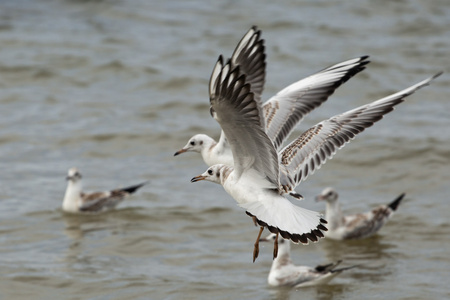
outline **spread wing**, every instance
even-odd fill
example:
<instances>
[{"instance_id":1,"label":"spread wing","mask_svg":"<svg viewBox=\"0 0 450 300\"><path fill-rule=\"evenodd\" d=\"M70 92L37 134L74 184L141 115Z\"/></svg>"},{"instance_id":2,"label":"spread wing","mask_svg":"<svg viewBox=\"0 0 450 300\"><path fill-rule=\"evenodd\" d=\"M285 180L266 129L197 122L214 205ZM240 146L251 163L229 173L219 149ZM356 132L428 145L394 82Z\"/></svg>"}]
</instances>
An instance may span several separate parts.
<instances>
[{"instance_id":1,"label":"spread wing","mask_svg":"<svg viewBox=\"0 0 450 300\"><path fill-rule=\"evenodd\" d=\"M420 82L408 88L397 93L363 106L354 109L321 122L310 128L290 144L283 149L279 159L282 165L282 175L281 183L287 190L292 189L316 170L320 168L327 160L332 158L338 149L342 148L345 144L349 142L366 128L371 126L376 122L383 118L383 116L393 110L395 106L404 101L405 97L412 94L417 90L427 85L435 78L442 73L439 73L434 76Z\"/></svg>"},{"instance_id":2,"label":"spread wing","mask_svg":"<svg viewBox=\"0 0 450 300\"><path fill-rule=\"evenodd\" d=\"M238 44L235 49L230 60L232 69L239 66L241 74L246 74L246 83L250 84L254 99L257 103L257 105L262 106L261 97L265 82L265 70L266 66L265 57L266 59L265 51L264 40L260 38L261 34L260 30L258 30L256 26L253 26L243 37ZM220 149L228 147L226 138L223 131L222 132L217 147ZM261 115L260 120L263 125L264 119L262 115L262 110L260 109Z\"/></svg>"},{"instance_id":3,"label":"spread wing","mask_svg":"<svg viewBox=\"0 0 450 300\"><path fill-rule=\"evenodd\" d=\"M261 98L265 82L265 70L266 66L265 57L266 59L264 41L261 37L261 32L254 25L243 37L235 49L231 58L232 68L239 66L241 74L246 75L246 83L250 84L252 93L254 94L254 98L258 103L258 105L262 105Z\"/></svg>"},{"instance_id":4,"label":"spread wing","mask_svg":"<svg viewBox=\"0 0 450 300\"><path fill-rule=\"evenodd\" d=\"M307 114L327 100L329 96L333 94L336 89L356 74L365 69L365 65L369 63L368 56L362 56L333 65L321 71L306 78L296 82L283 89L265 103L264 102L263 111L266 124L266 133L273 142L276 149L278 150L289 136L295 127Z\"/></svg>"},{"instance_id":5,"label":"spread wing","mask_svg":"<svg viewBox=\"0 0 450 300\"><path fill-rule=\"evenodd\" d=\"M233 154L235 174L239 177L244 172L250 170L255 170L272 184L278 187L278 180L279 174L277 153L261 124L259 107L254 98L250 85L246 82L246 76L240 73L239 66L232 68L231 63L223 64L222 57L220 56L213 70L210 81L209 88L210 95L211 113L220 125L228 140Z\"/></svg>"}]
</instances>

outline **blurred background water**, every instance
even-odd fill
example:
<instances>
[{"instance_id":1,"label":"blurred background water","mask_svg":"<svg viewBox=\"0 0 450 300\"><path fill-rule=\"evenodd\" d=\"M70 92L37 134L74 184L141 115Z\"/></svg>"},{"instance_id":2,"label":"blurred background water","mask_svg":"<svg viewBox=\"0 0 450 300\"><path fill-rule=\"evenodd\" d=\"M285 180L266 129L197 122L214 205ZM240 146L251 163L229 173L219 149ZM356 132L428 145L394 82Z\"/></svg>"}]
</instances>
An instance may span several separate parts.
<instances>
[{"instance_id":1,"label":"blurred background water","mask_svg":"<svg viewBox=\"0 0 450 300\"><path fill-rule=\"evenodd\" d=\"M0 2L0 254L0 299L298 299L442 299L450 297L448 284L450 217L447 200L450 193L450 105L447 98L450 93L450 3L444 0L376 1L224 1L17 0ZM314 197L327 185L337 188L346 213L362 211L390 201L404 191L407 195L394 218L372 239L353 242L336 242L324 240L310 246L293 246L292 257L296 264L311 266L343 258L344 265L365 264L338 277L327 286L298 289L271 289L266 282L271 262L271 246L264 247L256 263L250 262L256 230L251 221L220 186L204 182L192 184L188 180L207 169L199 156L191 153L173 157L192 135L202 132L218 138L220 127L210 116L207 86L211 71L219 53L229 57L240 38L253 25L258 25L266 42L267 78L263 99L267 99L285 86L337 62L363 55L370 55L372 62L365 71L340 88L330 99L299 126L293 137L321 120L405 88L442 70L446 72L429 86L417 92L383 120L359 136L297 189L306 198L300 205L323 212L323 204L313 202ZM149 180L149 184L114 211L99 215L75 216L62 213L60 208L66 185L64 178L68 169L74 165L82 171L86 190L105 190Z\"/></svg>"}]
</instances>

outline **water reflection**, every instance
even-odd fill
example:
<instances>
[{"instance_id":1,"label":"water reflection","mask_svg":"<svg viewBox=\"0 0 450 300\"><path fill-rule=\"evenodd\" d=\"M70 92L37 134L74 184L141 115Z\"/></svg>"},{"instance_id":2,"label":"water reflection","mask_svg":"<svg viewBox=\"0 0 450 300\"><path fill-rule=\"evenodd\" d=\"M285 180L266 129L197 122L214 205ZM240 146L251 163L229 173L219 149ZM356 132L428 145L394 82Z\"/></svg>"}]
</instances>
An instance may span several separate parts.
<instances>
[{"instance_id":1,"label":"water reflection","mask_svg":"<svg viewBox=\"0 0 450 300\"><path fill-rule=\"evenodd\" d=\"M388 258L392 255L389 254L391 249L396 248L395 245L388 242L378 235L376 235L370 238L359 240L351 240L337 241L329 239L324 239L321 243L322 248L325 252L327 258L331 261L342 259L345 260L375 260L383 258Z\"/></svg>"},{"instance_id":2,"label":"water reflection","mask_svg":"<svg viewBox=\"0 0 450 300\"><path fill-rule=\"evenodd\" d=\"M110 227L106 221L107 218L107 214L85 214L87 215L79 214L70 214L62 212L63 222L64 220L65 226L64 233L70 238L74 241L78 241L82 239L84 235L90 232L108 229Z\"/></svg>"},{"instance_id":3,"label":"water reflection","mask_svg":"<svg viewBox=\"0 0 450 300\"><path fill-rule=\"evenodd\" d=\"M329 239L325 239L322 243L322 248L325 252L327 259L331 261L335 261L340 259L344 261L346 265L356 265L359 266L347 274L356 280L368 280L374 282L383 281L386 276L392 273L392 269L391 269L394 258L392 255L392 249L394 249L398 246L387 241L380 235L375 235L373 237L361 240L337 241Z\"/></svg>"}]
</instances>

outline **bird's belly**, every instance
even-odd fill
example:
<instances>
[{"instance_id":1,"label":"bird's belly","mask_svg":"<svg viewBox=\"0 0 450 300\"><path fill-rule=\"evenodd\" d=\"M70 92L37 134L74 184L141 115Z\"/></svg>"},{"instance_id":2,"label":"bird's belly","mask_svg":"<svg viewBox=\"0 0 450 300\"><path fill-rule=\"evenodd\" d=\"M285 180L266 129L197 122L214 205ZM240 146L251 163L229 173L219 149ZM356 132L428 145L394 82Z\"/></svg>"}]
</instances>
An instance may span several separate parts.
<instances>
[{"instance_id":1,"label":"bird's belly","mask_svg":"<svg viewBox=\"0 0 450 300\"><path fill-rule=\"evenodd\" d=\"M258 201L265 195L261 195L261 190L250 185L241 184L237 182L231 180L227 180L223 188L236 200L238 204L243 204Z\"/></svg>"}]
</instances>

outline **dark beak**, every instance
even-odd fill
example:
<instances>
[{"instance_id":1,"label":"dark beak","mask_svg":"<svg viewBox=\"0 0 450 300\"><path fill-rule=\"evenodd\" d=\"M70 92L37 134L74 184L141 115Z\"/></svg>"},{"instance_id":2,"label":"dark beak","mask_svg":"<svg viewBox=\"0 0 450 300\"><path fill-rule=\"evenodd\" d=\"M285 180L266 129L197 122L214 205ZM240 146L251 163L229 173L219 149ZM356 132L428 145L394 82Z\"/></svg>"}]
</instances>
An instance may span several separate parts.
<instances>
[{"instance_id":1,"label":"dark beak","mask_svg":"<svg viewBox=\"0 0 450 300\"><path fill-rule=\"evenodd\" d=\"M184 149L178 150L180 151L175 152L174 156L176 156L185 152L187 152L187 150L183 148Z\"/></svg>"},{"instance_id":2,"label":"dark beak","mask_svg":"<svg viewBox=\"0 0 450 300\"><path fill-rule=\"evenodd\" d=\"M195 182L203 180L207 179L206 178L206 176L198 175L200 176L197 176L191 179L192 184L194 182Z\"/></svg>"}]
</instances>

